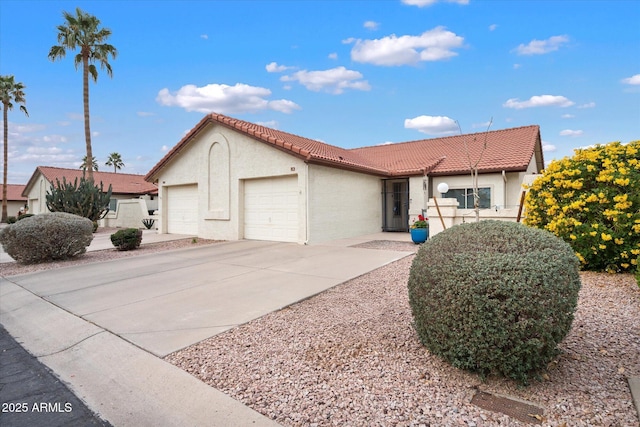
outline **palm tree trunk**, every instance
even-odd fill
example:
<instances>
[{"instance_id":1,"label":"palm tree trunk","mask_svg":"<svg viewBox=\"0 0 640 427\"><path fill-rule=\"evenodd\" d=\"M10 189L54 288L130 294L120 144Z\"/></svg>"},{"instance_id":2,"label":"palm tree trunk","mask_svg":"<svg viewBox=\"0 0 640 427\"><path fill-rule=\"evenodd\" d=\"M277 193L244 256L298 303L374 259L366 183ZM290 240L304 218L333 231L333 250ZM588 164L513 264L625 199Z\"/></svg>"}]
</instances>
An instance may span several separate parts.
<instances>
[{"instance_id":1,"label":"palm tree trunk","mask_svg":"<svg viewBox=\"0 0 640 427\"><path fill-rule=\"evenodd\" d=\"M88 179L91 183L94 181L93 174L91 137L90 126L89 97L89 87L88 52L83 54L83 92L84 114L84 124L86 147L86 168L88 175Z\"/></svg>"},{"instance_id":2,"label":"palm tree trunk","mask_svg":"<svg viewBox=\"0 0 640 427\"><path fill-rule=\"evenodd\" d=\"M8 153L8 123L7 104L3 104L3 118L4 138L3 155L4 153L3 168L3 181L2 200L2 204L1 221L4 222L6 221L8 215L7 210L7 185Z\"/></svg>"}]
</instances>

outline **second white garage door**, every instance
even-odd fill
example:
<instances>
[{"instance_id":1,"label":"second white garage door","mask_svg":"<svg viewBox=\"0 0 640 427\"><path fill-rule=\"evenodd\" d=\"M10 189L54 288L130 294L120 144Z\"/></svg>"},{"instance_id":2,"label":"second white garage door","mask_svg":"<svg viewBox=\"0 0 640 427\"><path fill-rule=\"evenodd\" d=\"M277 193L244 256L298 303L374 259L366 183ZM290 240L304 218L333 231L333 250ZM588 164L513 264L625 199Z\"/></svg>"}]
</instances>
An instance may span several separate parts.
<instances>
[{"instance_id":1,"label":"second white garage door","mask_svg":"<svg viewBox=\"0 0 640 427\"><path fill-rule=\"evenodd\" d=\"M298 202L299 198L297 180L297 176L246 180L244 186L244 215L244 235L246 239L292 242L298 241Z\"/></svg>"},{"instance_id":2,"label":"second white garage door","mask_svg":"<svg viewBox=\"0 0 640 427\"><path fill-rule=\"evenodd\" d=\"M172 234L181 234L198 235L198 189L197 185L181 185L179 186L172 186L166 187L165 197L167 197L167 213L166 217L167 225L167 233Z\"/></svg>"}]
</instances>

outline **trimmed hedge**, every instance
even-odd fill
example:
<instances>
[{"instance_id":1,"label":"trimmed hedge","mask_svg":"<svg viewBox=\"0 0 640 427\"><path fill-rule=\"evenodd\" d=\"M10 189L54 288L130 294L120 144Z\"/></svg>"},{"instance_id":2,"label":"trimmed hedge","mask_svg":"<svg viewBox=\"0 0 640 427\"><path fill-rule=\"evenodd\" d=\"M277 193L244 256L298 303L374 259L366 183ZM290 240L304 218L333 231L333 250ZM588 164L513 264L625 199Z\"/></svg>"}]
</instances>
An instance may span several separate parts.
<instances>
[{"instance_id":1,"label":"trimmed hedge","mask_svg":"<svg viewBox=\"0 0 640 427\"><path fill-rule=\"evenodd\" d=\"M54 213L44 213L27 217L23 215L20 220L0 231L0 243L8 254L19 263L27 264L71 258L86 252L86 248L91 242L93 238L91 221L73 214L56 212Z\"/></svg>"},{"instance_id":2,"label":"trimmed hedge","mask_svg":"<svg viewBox=\"0 0 640 427\"><path fill-rule=\"evenodd\" d=\"M110 236L112 244L119 250L122 251L132 250L137 248L141 245L143 231L135 228L126 228L118 231Z\"/></svg>"},{"instance_id":3,"label":"trimmed hedge","mask_svg":"<svg viewBox=\"0 0 640 427\"><path fill-rule=\"evenodd\" d=\"M421 246L412 264L408 287L415 328L422 343L433 353L443 358L456 367L476 372L484 376L494 372L526 384L558 354L557 346L570 330L580 290L579 262L569 245L550 233L515 223L499 221L483 221L455 226L438 234Z\"/></svg>"}]
</instances>

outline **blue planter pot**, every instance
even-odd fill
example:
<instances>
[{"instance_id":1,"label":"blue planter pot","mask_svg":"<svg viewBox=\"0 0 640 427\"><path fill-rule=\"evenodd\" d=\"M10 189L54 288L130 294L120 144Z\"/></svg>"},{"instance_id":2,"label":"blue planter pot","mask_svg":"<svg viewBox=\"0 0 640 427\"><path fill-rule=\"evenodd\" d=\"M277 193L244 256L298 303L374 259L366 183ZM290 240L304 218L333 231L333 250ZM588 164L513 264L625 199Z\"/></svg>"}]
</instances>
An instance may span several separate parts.
<instances>
[{"instance_id":1,"label":"blue planter pot","mask_svg":"<svg viewBox=\"0 0 640 427\"><path fill-rule=\"evenodd\" d=\"M411 237L412 241L416 244L424 243L427 240L428 236L428 228L416 228L414 229L410 229Z\"/></svg>"}]
</instances>

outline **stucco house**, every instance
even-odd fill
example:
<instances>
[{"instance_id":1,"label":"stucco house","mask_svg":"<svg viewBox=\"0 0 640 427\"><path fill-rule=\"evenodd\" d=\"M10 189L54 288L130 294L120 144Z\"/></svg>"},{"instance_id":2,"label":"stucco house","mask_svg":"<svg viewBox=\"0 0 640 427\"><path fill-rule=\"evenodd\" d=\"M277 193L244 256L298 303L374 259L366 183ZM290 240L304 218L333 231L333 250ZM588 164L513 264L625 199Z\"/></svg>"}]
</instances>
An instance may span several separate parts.
<instances>
[{"instance_id":1,"label":"stucco house","mask_svg":"<svg viewBox=\"0 0 640 427\"><path fill-rule=\"evenodd\" d=\"M473 134L347 149L214 113L206 116L150 170L145 179L158 185L159 213L158 232L191 234L206 238L229 240L248 239L312 243L384 231L407 231L417 215L428 212L428 202L440 182L447 182L451 190L446 195L457 217L472 211L468 206L454 206L469 199L465 194L471 186L468 160L482 158L478 165L482 208L503 210L518 207L524 175L537 173L544 167L539 126L530 126Z\"/></svg>"},{"instance_id":2,"label":"stucco house","mask_svg":"<svg viewBox=\"0 0 640 427\"><path fill-rule=\"evenodd\" d=\"M146 181L143 175L94 171L94 181L98 186L101 181L105 192L112 185L112 196L110 200L110 210L106 217L99 222L99 226L116 227L142 227L141 219L149 217L149 211L154 211L158 209L157 186ZM29 213L37 214L49 211L46 205L46 194L57 180L63 183L63 177L68 182L73 182L83 176L83 171L79 169L72 169L43 166L38 166L24 188L22 195L27 198L30 209Z\"/></svg>"},{"instance_id":3,"label":"stucco house","mask_svg":"<svg viewBox=\"0 0 640 427\"><path fill-rule=\"evenodd\" d=\"M12 184L7 184L7 216L18 216L19 211L27 206L27 198L22 195L22 193L25 187L24 185ZM3 184L0 184L0 204L2 200L3 190Z\"/></svg>"}]
</instances>

